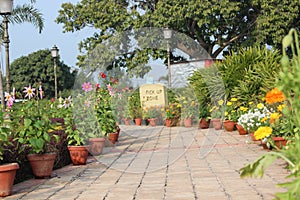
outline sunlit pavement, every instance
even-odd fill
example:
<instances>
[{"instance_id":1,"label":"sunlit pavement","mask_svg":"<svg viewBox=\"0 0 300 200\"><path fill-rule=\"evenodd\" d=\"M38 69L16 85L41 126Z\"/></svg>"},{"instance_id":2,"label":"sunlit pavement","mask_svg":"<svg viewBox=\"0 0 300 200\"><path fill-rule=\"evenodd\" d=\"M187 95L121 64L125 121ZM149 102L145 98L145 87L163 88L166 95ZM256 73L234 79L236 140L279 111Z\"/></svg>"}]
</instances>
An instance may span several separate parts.
<instances>
[{"instance_id":1,"label":"sunlit pavement","mask_svg":"<svg viewBox=\"0 0 300 200\"><path fill-rule=\"evenodd\" d=\"M70 165L53 172L53 179L33 179L14 185L12 195L2 199L22 199L35 200L47 199L52 200L75 199L82 200L93 199L124 200L131 199L142 200L174 199L183 200L200 199L206 200L211 199L215 200L234 199L240 200L273 199L275 193L283 190L275 185L284 181L288 174L283 161L278 161L269 168L262 179L255 179L251 178L241 179L239 169L249 162L254 160L266 152L259 144L251 141L250 137L239 135L237 131L227 132L223 130L205 129L178 127L169 127L159 126L153 127L132 125L130 126L121 126L121 131L119 141L115 146L109 145L104 149L103 155L96 157L90 157L87 165L81 166Z\"/></svg>"}]
</instances>

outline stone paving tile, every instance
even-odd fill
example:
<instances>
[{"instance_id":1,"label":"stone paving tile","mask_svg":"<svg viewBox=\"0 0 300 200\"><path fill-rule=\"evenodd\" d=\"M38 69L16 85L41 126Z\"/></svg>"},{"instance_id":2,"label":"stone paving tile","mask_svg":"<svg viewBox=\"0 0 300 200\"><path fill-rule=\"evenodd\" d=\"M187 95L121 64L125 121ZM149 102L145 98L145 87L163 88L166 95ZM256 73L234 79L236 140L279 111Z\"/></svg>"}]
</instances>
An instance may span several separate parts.
<instances>
[{"instance_id":1,"label":"stone paving tile","mask_svg":"<svg viewBox=\"0 0 300 200\"><path fill-rule=\"evenodd\" d=\"M62 200L78 199L83 200L97 199L112 200L121 200L125 199L136 200L163 200L172 199L189 200L193 199L202 200L225 200L229 199L246 200L267 200L273 198L275 192L285 191L276 187L277 183L283 182L288 172L284 167L284 162L278 161L272 165L272 170L267 170L265 176L261 179L240 179L240 168L267 152L256 142L252 142L249 137L241 136L235 131L230 133L222 131L206 130L200 130L196 127L189 128L179 127L166 128L161 126L154 128L149 127L125 126L121 128L120 140L115 147L106 147L103 154L96 159L90 158L89 164L82 166L67 166L61 169L54 171L55 177L46 180L34 179L14 185L13 195L1 199L8 200L23 199L38 200L44 199L51 200L57 199ZM215 146L211 148L218 136L220 136Z\"/></svg>"}]
</instances>

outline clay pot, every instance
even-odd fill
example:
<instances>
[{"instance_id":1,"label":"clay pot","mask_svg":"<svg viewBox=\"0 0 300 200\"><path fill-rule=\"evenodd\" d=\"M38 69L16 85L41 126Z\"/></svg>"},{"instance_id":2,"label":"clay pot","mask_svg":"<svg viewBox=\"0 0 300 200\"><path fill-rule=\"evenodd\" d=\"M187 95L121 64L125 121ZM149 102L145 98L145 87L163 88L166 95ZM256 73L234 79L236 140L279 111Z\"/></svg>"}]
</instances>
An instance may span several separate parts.
<instances>
[{"instance_id":1,"label":"clay pot","mask_svg":"<svg viewBox=\"0 0 300 200\"><path fill-rule=\"evenodd\" d=\"M236 124L236 127L240 135L246 135L247 133L247 131L240 125Z\"/></svg>"},{"instance_id":2,"label":"clay pot","mask_svg":"<svg viewBox=\"0 0 300 200\"><path fill-rule=\"evenodd\" d=\"M0 165L0 197L3 197L11 195L12 191L12 189L16 173L16 172L19 168L19 165L16 163L10 163L6 164Z\"/></svg>"},{"instance_id":3,"label":"clay pot","mask_svg":"<svg viewBox=\"0 0 300 200\"><path fill-rule=\"evenodd\" d=\"M85 165L88 157L88 146L68 146L68 149L70 153L70 155L73 165Z\"/></svg>"},{"instance_id":4,"label":"clay pot","mask_svg":"<svg viewBox=\"0 0 300 200\"><path fill-rule=\"evenodd\" d=\"M105 138L90 138L89 141L89 151L92 155L97 156L101 154L105 143Z\"/></svg>"},{"instance_id":5,"label":"clay pot","mask_svg":"<svg viewBox=\"0 0 300 200\"><path fill-rule=\"evenodd\" d=\"M148 119L149 124L152 126L156 126L157 118L152 118Z\"/></svg>"},{"instance_id":6,"label":"clay pot","mask_svg":"<svg viewBox=\"0 0 300 200\"><path fill-rule=\"evenodd\" d=\"M137 118L135 119L135 123L137 126L141 126L142 120L141 118Z\"/></svg>"},{"instance_id":7,"label":"clay pot","mask_svg":"<svg viewBox=\"0 0 300 200\"><path fill-rule=\"evenodd\" d=\"M50 177L52 173L55 160L56 156L56 153L48 153L44 154L29 154L26 156L30 164L33 173L36 178L45 178Z\"/></svg>"},{"instance_id":8,"label":"clay pot","mask_svg":"<svg viewBox=\"0 0 300 200\"><path fill-rule=\"evenodd\" d=\"M209 128L210 122L210 118L207 122L206 118L201 118L200 123L199 121L199 126L201 129L205 129Z\"/></svg>"},{"instance_id":9,"label":"clay pot","mask_svg":"<svg viewBox=\"0 0 300 200\"><path fill-rule=\"evenodd\" d=\"M116 142L117 140L118 142L119 132L114 132L116 133L110 133L109 135L109 139L114 145Z\"/></svg>"},{"instance_id":10,"label":"clay pot","mask_svg":"<svg viewBox=\"0 0 300 200\"><path fill-rule=\"evenodd\" d=\"M165 123L167 127L171 127L172 125L172 123L171 119L167 119L166 118Z\"/></svg>"},{"instance_id":11,"label":"clay pot","mask_svg":"<svg viewBox=\"0 0 300 200\"><path fill-rule=\"evenodd\" d=\"M222 126L221 119L214 119L210 120L212 121L214 129L217 130L223 129L222 128Z\"/></svg>"},{"instance_id":12,"label":"clay pot","mask_svg":"<svg viewBox=\"0 0 300 200\"><path fill-rule=\"evenodd\" d=\"M272 141L273 140L275 144L278 149L282 149L283 146L286 146L287 141L282 137L272 137Z\"/></svg>"},{"instance_id":13,"label":"clay pot","mask_svg":"<svg viewBox=\"0 0 300 200\"><path fill-rule=\"evenodd\" d=\"M224 129L227 131L232 132L234 130L235 122L230 120L225 120L223 123Z\"/></svg>"},{"instance_id":14,"label":"clay pot","mask_svg":"<svg viewBox=\"0 0 300 200\"><path fill-rule=\"evenodd\" d=\"M125 125L130 125L130 123L131 119L126 118L124 119Z\"/></svg>"},{"instance_id":15,"label":"clay pot","mask_svg":"<svg viewBox=\"0 0 300 200\"><path fill-rule=\"evenodd\" d=\"M185 119L184 120L184 126L187 127L191 127L192 126L192 122L193 122L192 118L187 118Z\"/></svg>"}]
</instances>

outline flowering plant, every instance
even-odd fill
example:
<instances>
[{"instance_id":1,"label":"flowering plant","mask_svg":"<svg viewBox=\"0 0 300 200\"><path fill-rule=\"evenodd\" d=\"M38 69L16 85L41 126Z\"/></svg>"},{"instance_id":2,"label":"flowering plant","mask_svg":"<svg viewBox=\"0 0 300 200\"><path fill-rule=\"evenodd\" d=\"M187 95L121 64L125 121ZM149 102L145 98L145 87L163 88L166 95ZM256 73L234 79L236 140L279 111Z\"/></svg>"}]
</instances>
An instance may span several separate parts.
<instances>
[{"instance_id":1,"label":"flowering plant","mask_svg":"<svg viewBox=\"0 0 300 200\"><path fill-rule=\"evenodd\" d=\"M143 115L144 119L148 119L157 118L160 116L161 116L161 108L156 106L150 106L152 107L148 107L143 110Z\"/></svg>"},{"instance_id":2,"label":"flowering plant","mask_svg":"<svg viewBox=\"0 0 300 200\"><path fill-rule=\"evenodd\" d=\"M266 124L266 120L267 120L270 114L270 112L268 108L262 103L258 103L256 108L252 109L251 109L246 113L240 116L238 120L238 124L240 125L246 130L250 132L253 132L257 130L260 126L264 126Z\"/></svg>"},{"instance_id":3,"label":"flowering plant","mask_svg":"<svg viewBox=\"0 0 300 200\"><path fill-rule=\"evenodd\" d=\"M181 100L179 101L182 106L181 107L181 116L183 119L190 118L191 118L197 115L197 106L196 101L190 98L186 97L182 97L178 100Z\"/></svg>"},{"instance_id":4,"label":"flowering plant","mask_svg":"<svg viewBox=\"0 0 300 200\"><path fill-rule=\"evenodd\" d=\"M116 87L118 83L118 79L115 79L111 77L108 78L105 73L101 72L100 75L103 81L102 86L100 84L96 84L96 100L95 104L96 118L98 122L98 125L101 130L102 134L106 134L113 133L117 131L117 127L115 118L113 114L112 105L112 98L121 98L121 93L119 93Z\"/></svg>"},{"instance_id":5,"label":"flowering plant","mask_svg":"<svg viewBox=\"0 0 300 200\"><path fill-rule=\"evenodd\" d=\"M23 100L19 103L14 103L15 93L11 95L6 92L6 99L8 108L10 112L10 116L11 120L10 127L13 130L15 138L19 143L29 145L31 153L43 153L52 152L56 150L55 146L55 142L59 139L58 135L49 134L55 130L55 125L51 124L50 117L48 110L50 110L49 103L48 105L47 100L43 100L43 94L42 87L39 88L39 93L35 94L35 89L28 85L23 92L25 95Z\"/></svg>"},{"instance_id":6,"label":"flowering plant","mask_svg":"<svg viewBox=\"0 0 300 200\"><path fill-rule=\"evenodd\" d=\"M237 107L237 98L231 98L230 101L227 101L225 109L224 117L225 115L225 121L226 119L229 120L234 121L236 122L238 118Z\"/></svg>"},{"instance_id":7,"label":"flowering plant","mask_svg":"<svg viewBox=\"0 0 300 200\"><path fill-rule=\"evenodd\" d=\"M223 117L225 112L224 111L224 102L222 99L218 101L217 104L213 105L212 106L209 111L210 111L211 118L214 119L219 119Z\"/></svg>"},{"instance_id":8,"label":"flowering plant","mask_svg":"<svg viewBox=\"0 0 300 200\"><path fill-rule=\"evenodd\" d=\"M181 109L181 105L178 103L173 103L171 104L163 109L162 108L163 113L162 114L165 119L178 119L180 117Z\"/></svg>"}]
</instances>

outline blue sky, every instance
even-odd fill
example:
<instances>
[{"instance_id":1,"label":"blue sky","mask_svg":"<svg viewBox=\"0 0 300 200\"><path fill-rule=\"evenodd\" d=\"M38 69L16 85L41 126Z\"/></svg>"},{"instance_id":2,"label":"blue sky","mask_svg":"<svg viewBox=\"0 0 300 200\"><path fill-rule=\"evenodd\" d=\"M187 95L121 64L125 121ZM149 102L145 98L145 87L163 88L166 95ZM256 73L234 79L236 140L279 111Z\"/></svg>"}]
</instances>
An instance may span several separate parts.
<instances>
[{"instance_id":1,"label":"blue sky","mask_svg":"<svg viewBox=\"0 0 300 200\"><path fill-rule=\"evenodd\" d=\"M35 28L32 24L26 23L19 25L13 25L9 24L10 50L10 63L21 56L25 56L33 52L43 49L51 49L55 44L59 49L60 57L63 62L69 66L76 67L76 57L79 53L78 47L78 43L84 38L88 36L92 35L92 31L88 30L71 33L62 33L62 24L56 24L54 21L57 16L62 3L70 2L73 3L80 2L80 0L37 0L35 7L39 9L43 14L45 21L45 27L41 34L38 33L38 29ZM13 5L21 4L29 2L29 0L15 0ZM4 63L5 57L4 48L1 56Z\"/></svg>"}]
</instances>

